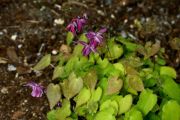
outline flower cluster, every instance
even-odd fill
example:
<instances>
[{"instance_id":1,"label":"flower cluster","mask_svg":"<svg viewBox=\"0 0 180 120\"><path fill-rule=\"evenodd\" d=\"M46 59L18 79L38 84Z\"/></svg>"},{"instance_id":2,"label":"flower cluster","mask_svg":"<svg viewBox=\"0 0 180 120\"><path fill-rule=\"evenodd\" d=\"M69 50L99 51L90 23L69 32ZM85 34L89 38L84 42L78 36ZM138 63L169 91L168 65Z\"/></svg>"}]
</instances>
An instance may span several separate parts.
<instances>
[{"instance_id":1,"label":"flower cluster","mask_svg":"<svg viewBox=\"0 0 180 120\"><path fill-rule=\"evenodd\" d=\"M105 28L101 29L97 32L89 31L91 32L86 33L86 37L88 38L89 42L87 43L83 41L78 40L80 41L76 42L84 46L83 50L82 51L82 52L84 56L88 56L91 52L96 52L96 50L97 46L101 44L103 40L103 36L102 36L105 31L106 33L106 30L108 29ZM82 31L82 29L86 23L87 22L87 18L86 14L82 17L84 18L77 17L79 18L72 19L72 20L68 26L67 25L67 30L71 32L75 35L80 32Z\"/></svg>"},{"instance_id":2,"label":"flower cluster","mask_svg":"<svg viewBox=\"0 0 180 120\"><path fill-rule=\"evenodd\" d=\"M106 30L108 29L104 28L102 29L97 32L89 31L91 32L86 33L86 37L88 38L89 42L87 43L82 41L78 41L78 43L82 44L84 47L82 51L82 52L84 56L88 56L91 52L96 52L96 50L97 46L101 44L103 41L103 36L102 36L105 31L106 33Z\"/></svg>"},{"instance_id":3,"label":"flower cluster","mask_svg":"<svg viewBox=\"0 0 180 120\"><path fill-rule=\"evenodd\" d=\"M31 88L32 89L31 96L36 97L42 97L43 93L44 93L43 90L43 86L40 85L34 82L30 82L25 85L23 86L27 86Z\"/></svg>"},{"instance_id":4,"label":"flower cluster","mask_svg":"<svg viewBox=\"0 0 180 120\"><path fill-rule=\"evenodd\" d=\"M85 13L82 18L78 16L77 18L72 19L68 26L67 25L66 29L71 32L75 35L80 32L82 31L82 29L86 23L87 21L87 16Z\"/></svg>"}]
</instances>

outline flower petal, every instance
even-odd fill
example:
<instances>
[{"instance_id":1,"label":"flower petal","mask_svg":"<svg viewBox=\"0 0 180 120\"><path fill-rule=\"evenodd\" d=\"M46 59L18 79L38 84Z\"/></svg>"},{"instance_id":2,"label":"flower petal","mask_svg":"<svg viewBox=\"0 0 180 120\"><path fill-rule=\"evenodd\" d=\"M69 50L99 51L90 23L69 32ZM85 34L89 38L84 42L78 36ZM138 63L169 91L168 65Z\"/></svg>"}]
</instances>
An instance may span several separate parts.
<instances>
[{"instance_id":1,"label":"flower petal","mask_svg":"<svg viewBox=\"0 0 180 120\"><path fill-rule=\"evenodd\" d=\"M44 93L43 90L43 86L40 85L34 82L30 82L25 85L23 86L27 86L31 88L32 90L31 95L34 97L42 97L43 93Z\"/></svg>"},{"instance_id":2,"label":"flower petal","mask_svg":"<svg viewBox=\"0 0 180 120\"><path fill-rule=\"evenodd\" d=\"M107 30L107 28L103 28L98 31L100 33L105 33Z\"/></svg>"}]
</instances>

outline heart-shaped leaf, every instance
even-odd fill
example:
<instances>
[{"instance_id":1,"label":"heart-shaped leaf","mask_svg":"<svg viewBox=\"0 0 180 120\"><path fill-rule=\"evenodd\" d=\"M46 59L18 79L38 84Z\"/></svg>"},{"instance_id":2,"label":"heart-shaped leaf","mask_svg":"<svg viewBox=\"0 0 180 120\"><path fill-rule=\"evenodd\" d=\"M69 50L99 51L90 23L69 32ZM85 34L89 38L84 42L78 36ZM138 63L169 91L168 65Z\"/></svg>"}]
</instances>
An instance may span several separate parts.
<instances>
[{"instance_id":1,"label":"heart-shaped leaf","mask_svg":"<svg viewBox=\"0 0 180 120\"><path fill-rule=\"evenodd\" d=\"M53 80L60 77L62 74L63 76L64 71L64 67L60 66L56 66L54 70L52 80Z\"/></svg>"},{"instance_id":2,"label":"heart-shaped leaf","mask_svg":"<svg viewBox=\"0 0 180 120\"><path fill-rule=\"evenodd\" d=\"M118 76L113 76L115 77L110 77L108 81L107 93L106 91L107 95L109 95L114 94L119 92L123 85L123 81L120 79L118 79Z\"/></svg>"},{"instance_id":3,"label":"heart-shaped leaf","mask_svg":"<svg viewBox=\"0 0 180 120\"><path fill-rule=\"evenodd\" d=\"M82 105L83 104L84 104L89 100L91 96L91 92L89 88L88 90L85 86L84 89L83 87L77 96L76 96L74 100L75 100L76 104L76 108Z\"/></svg>"},{"instance_id":4,"label":"heart-shaped leaf","mask_svg":"<svg viewBox=\"0 0 180 120\"><path fill-rule=\"evenodd\" d=\"M59 85L55 85L52 83L48 85L47 90L47 94L46 92L48 100L50 104L50 109L51 109L60 101L61 97L60 86Z\"/></svg>"},{"instance_id":5,"label":"heart-shaped leaf","mask_svg":"<svg viewBox=\"0 0 180 120\"><path fill-rule=\"evenodd\" d=\"M94 119L95 120L116 120L115 116L112 114L113 110L113 108L108 108L110 109L105 109L97 113Z\"/></svg>"},{"instance_id":6,"label":"heart-shaped leaf","mask_svg":"<svg viewBox=\"0 0 180 120\"><path fill-rule=\"evenodd\" d=\"M46 55L42 58L41 59L36 65L33 69L36 70L41 70L45 68L50 65L51 59L51 54L48 54Z\"/></svg>"},{"instance_id":7,"label":"heart-shaped leaf","mask_svg":"<svg viewBox=\"0 0 180 120\"><path fill-rule=\"evenodd\" d=\"M130 75L128 76L129 80L129 86L135 90L138 91L143 91L144 90L144 86L142 81L140 77L137 75Z\"/></svg>"},{"instance_id":8,"label":"heart-shaped leaf","mask_svg":"<svg viewBox=\"0 0 180 120\"><path fill-rule=\"evenodd\" d=\"M124 120L143 120L143 116L141 112L134 107L134 108L131 109L131 110L126 113L125 114ZM154 120L155 120L155 119L154 118Z\"/></svg>"},{"instance_id":9,"label":"heart-shaped leaf","mask_svg":"<svg viewBox=\"0 0 180 120\"><path fill-rule=\"evenodd\" d=\"M164 78L164 82L162 84L162 88L163 92L171 98L177 100L179 103L180 101L180 88L176 82L171 78L167 76L164 76L163 80Z\"/></svg>"},{"instance_id":10,"label":"heart-shaped leaf","mask_svg":"<svg viewBox=\"0 0 180 120\"><path fill-rule=\"evenodd\" d=\"M175 69L171 67L167 66L162 66L160 69L160 75L166 75L173 78L176 78L177 75Z\"/></svg>"},{"instance_id":11,"label":"heart-shaped leaf","mask_svg":"<svg viewBox=\"0 0 180 120\"><path fill-rule=\"evenodd\" d=\"M119 110L118 114L121 114L127 112L130 108L132 104L133 100L132 95L128 94L130 95L127 95L121 99L120 100L119 102L118 100L119 106Z\"/></svg>"},{"instance_id":12,"label":"heart-shaped leaf","mask_svg":"<svg viewBox=\"0 0 180 120\"><path fill-rule=\"evenodd\" d=\"M82 78L79 77L78 79L73 71L69 76L68 80L64 80L62 84L61 82L62 89L63 91L63 95L69 100L70 99L79 93L83 86L83 82Z\"/></svg>"},{"instance_id":13,"label":"heart-shaped leaf","mask_svg":"<svg viewBox=\"0 0 180 120\"><path fill-rule=\"evenodd\" d=\"M62 107L57 109L56 114L56 120L65 120L69 115L70 117L71 112L70 105L70 101L66 99L63 99L62 103Z\"/></svg>"},{"instance_id":14,"label":"heart-shaped leaf","mask_svg":"<svg viewBox=\"0 0 180 120\"><path fill-rule=\"evenodd\" d=\"M171 100L169 101L163 106L162 111L162 120L180 120L180 113L179 115L180 111L180 105L178 104L179 103L174 100Z\"/></svg>"},{"instance_id":15,"label":"heart-shaped leaf","mask_svg":"<svg viewBox=\"0 0 180 120\"><path fill-rule=\"evenodd\" d=\"M116 100L111 100L109 99L105 101L100 105L100 111L111 108L113 108L113 114L116 115L117 115L118 111L118 104Z\"/></svg>"},{"instance_id":16,"label":"heart-shaped leaf","mask_svg":"<svg viewBox=\"0 0 180 120\"><path fill-rule=\"evenodd\" d=\"M97 75L95 70L92 70L90 71L85 75L84 80L85 85L92 90L95 88L97 81Z\"/></svg>"},{"instance_id":17,"label":"heart-shaped leaf","mask_svg":"<svg viewBox=\"0 0 180 120\"><path fill-rule=\"evenodd\" d=\"M97 102L101 99L102 94L102 90L101 87L99 87L94 91L92 91L92 93L90 101Z\"/></svg>"},{"instance_id":18,"label":"heart-shaped leaf","mask_svg":"<svg viewBox=\"0 0 180 120\"><path fill-rule=\"evenodd\" d=\"M152 93L152 91L150 90L146 90L146 89L142 91L140 95L139 100L136 106L144 115L147 115L153 108L157 102L157 95Z\"/></svg>"},{"instance_id":19,"label":"heart-shaped leaf","mask_svg":"<svg viewBox=\"0 0 180 120\"><path fill-rule=\"evenodd\" d=\"M72 32L68 32L67 35L66 39L67 45L70 45L72 43L74 36Z\"/></svg>"}]
</instances>

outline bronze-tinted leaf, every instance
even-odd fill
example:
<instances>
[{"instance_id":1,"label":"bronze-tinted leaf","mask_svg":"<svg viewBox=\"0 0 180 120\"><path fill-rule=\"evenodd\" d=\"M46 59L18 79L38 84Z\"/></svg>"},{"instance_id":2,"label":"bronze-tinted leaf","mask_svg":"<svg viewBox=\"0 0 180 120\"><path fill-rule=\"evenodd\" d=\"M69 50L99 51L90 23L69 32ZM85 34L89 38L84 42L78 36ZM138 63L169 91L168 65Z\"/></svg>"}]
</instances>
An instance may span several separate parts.
<instances>
[{"instance_id":1,"label":"bronze-tinted leaf","mask_svg":"<svg viewBox=\"0 0 180 120\"><path fill-rule=\"evenodd\" d=\"M57 85L55 85L52 83L48 85L47 90L47 94L46 92L48 100L50 105L50 109L51 109L60 101L61 97L60 87L57 83Z\"/></svg>"},{"instance_id":2,"label":"bronze-tinted leaf","mask_svg":"<svg viewBox=\"0 0 180 120\"><path fill-rule=\"evenodd\" d=\"M69 100L70 99L79 93L83 86L83 82L82 78L79 77L78 79L73 71L69 76L68 80L64 80L62 84L61 82L62 89L63 91L63 95Z\"/></svg>"},{"instance_id":3,"label":"bronze-tinted leaf","mask_svg":"<svg viewBox=\"0 0 180 120\"><path fill-rule=\"evenodd\" d=\"M54 70L52 80L53 80L61 76L64 72L64 67L60 66L56 66Z\"/></svg>"},{"instance_id":4,"label":"bronze-tinted leaf","mask_svg":"<svg viewBox=\"0 0 180 120\"><path fill-rule=\"evenodd\" d=\"M16 51L14 47L8 47L7 50L7 55L12 62L18 63L19 61L19 59L17 55Z\"/></svg>"},{"instance_id":5,"label":"bronze-tinted leaf","mask_svg":"<svg viewBox=\"0 0 180 120\"><path fill-rule=\"evenodd\" d=\"M146 57L148 58L155 55L156 53L157 55L157 53L160 49L160 41L156 41L156 43L151 46L150 51L149 50Z\"/></svg>"},{"instance_id":6,"label":"bronze-tinted leaf","mask_svg":"<svg viewBox=\"0 0 180 120\"><path fill-rule=\"evenodd\" d=\"M117 77L119 76L116 76L109 78L108 82L107 93L106 94L110 95L116 93L118 93L122 87L123 85L123 81L122 80Z\"/></svg>"},{"instance_id":7,"label":"bronze-tinted leaf","mask_svg":"<svg viewBox=\"0 0 180 120\"><path fill-rule=\"evenodd\" d=\"M129 81L127 82L129 82L129 86L135 90L138 91L143 91L144 89L144 87L143 83L141 79L138 75L129 75L128 77Z\"/></svg>"},{"instance_id":8,"label":"bronze-tinted leaf","mask_svg":"<svg viewBox=\"0 0 180 120\"><path fill-rule=\"evenodd\" d=\"M169 41L171 48L176 50L180 50L180 38L176 38L178 37L174 38Z\"/></svg>"},{"instance_id":9,"label":"bronze-tinted leaf","mask_svg":"<svg viewBox=\"0 0 180 120\"><path fill-rule=\"evenodd\" d=\"M92 70L90 71L86 74L84 78L84 82L87 87L91 89L94 89L96 85L97 81L97 75L95 70Z\"/></svg>"},{"instance_id":10,"label":"bronze-tinted leaf","mask_svg":"<svg viewBox=\"0 0 180 120\"><path fill-rule=\"evenodd\" d=\"M36 65L33 69L36 70L41 70L47 67L47 65L48 67L51 61L51 54L48 54L43 57L41 59Z\"/></svg>"}]
</instances>

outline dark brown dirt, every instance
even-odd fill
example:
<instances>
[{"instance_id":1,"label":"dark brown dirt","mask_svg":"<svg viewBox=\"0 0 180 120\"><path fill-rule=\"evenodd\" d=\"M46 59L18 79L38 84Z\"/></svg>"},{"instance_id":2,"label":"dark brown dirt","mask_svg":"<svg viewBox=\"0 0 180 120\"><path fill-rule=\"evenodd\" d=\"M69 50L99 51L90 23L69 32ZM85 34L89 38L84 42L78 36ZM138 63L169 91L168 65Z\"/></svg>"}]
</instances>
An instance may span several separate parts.
<instances>
[{"instance_id":1,"label":"dark brown dirt","mask_svg":"<svg viewBox=\"0 0 180 120\"><path fill-rule=\"evenodd\" d=\"M0 0L0 91L0 120L9 120L13 119L18 120L46 120L46 114L49 109L48 103L45 95L41 98L33 98L30 96L31 90L22 86L29 81L36 81L46 87L51 82L52 72L52 68L50 67L44 70L41 75L31 72L30 67L36 64L39 59L44 55L51 52L53 50L59 50L61 44L63 44L66 37L66 32L65 27L72 18L76 16L81 15L85 12L88 14L89 18L87 29L95 29L102 26L107 27L111 36L121 34L124 32L132 38L136 38L135 41L143 44L147 41L154 41L158 40L161 41L161 46L166 48L166 55L167 64L173 66L178 72L178 80L180 83L180 50L175 49L170 46L169 43L174 37L180 37L180 15L179 0L160 0L162 1L154 0L112 0L112 4L106 5L100 0L73 0L75 1L67 0L57 0L57 2L49 2L52 0ZM138 30L134 25L134 20L136 19L142 22L143 29ZM64 20L64 24L54 25L54 19L60 19ZM13 71L9 71L7 67L13 65L17 70Z\"/></svg>"}]
</instances>

